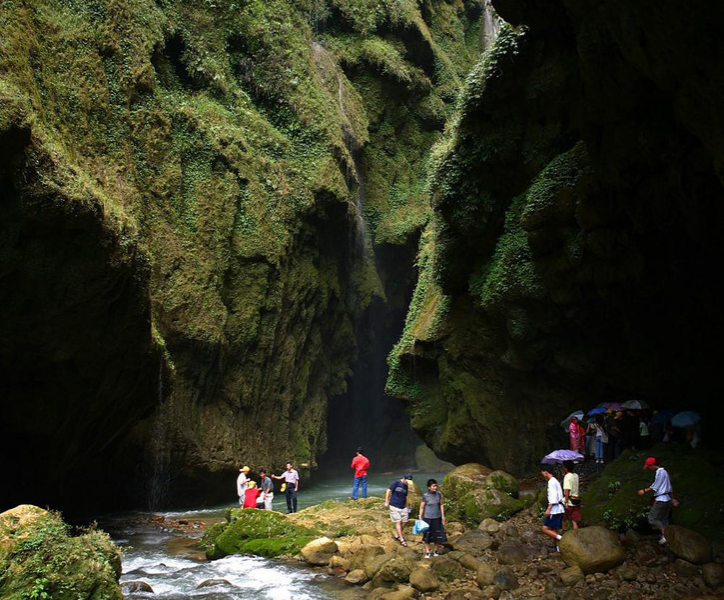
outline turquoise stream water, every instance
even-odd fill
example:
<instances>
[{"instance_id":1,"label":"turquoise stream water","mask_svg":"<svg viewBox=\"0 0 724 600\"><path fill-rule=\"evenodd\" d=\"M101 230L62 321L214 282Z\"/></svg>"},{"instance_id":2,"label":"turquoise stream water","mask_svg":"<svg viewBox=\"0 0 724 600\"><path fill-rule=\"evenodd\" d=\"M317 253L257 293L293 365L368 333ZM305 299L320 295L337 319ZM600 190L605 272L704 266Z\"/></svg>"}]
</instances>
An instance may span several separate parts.
<instances>
[{"instance_id":1,"label":"turquoise stream water","mask_svg":"<svg viewBox=\"0 0 724 600\"><path fill-rule=\"evenodd\" d=\"M123 571L121 582L141 581L150 585L154 593L137 592L127 597L131 599L180 600L184 599L215 600L356 600L362 597L361 591L345 584L340 579L326 575L324 570L309 568L285 561L243 556L231 556L215 561L207 561L195 544L201 537L202 531L181 532L163 529L149 521L150 513L132 513L101 519L101 527L108 531L123 553ZM350 497L352 477L339 477L300 487L298 498L300 510L330 499L344 500ZM226 509L237 504L231 497L228 505L205 509L154 513L172 522L180 519L210 523L223 520ZM396 476L370 476L368 484L368 496L383 496L385 490ZM286 512L283 494L277 494L273 509ZM415 482L423 488L430 475L415 473ZM226 580L215 585L199 587L202 583L213 580ZM442 480L443 475L431 475L438 480Z\"/></svg>"}]
</instances>

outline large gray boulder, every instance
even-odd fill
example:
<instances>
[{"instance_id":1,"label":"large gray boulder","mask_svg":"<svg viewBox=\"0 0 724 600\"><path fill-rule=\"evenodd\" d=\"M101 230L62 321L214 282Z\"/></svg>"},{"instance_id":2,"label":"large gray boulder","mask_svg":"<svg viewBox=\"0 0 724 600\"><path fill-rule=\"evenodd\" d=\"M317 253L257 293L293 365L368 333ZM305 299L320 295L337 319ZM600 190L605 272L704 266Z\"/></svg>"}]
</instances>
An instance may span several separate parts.
<instances>
[{"instance_id":1,"label":"large gray boulder","mask_svg":"<svg viewBox=\"0 0 724 600\"><path fill-rule=\"evenodd\" d=\"M619 543L618 536L614 532L599 526L581 528L566 533L559 543L561 555L565 563L570 566L578 566L584 574L600 572L605 572L623 563L625 556L624 550Z\"/></svg>"},{"instance_id":2,"label":"large gray boulder","mask_svg":"<svg viewBox=\"0 0 724 600\"><path fill-rule=\"evenodd\" d=\"M370 545L368 546L364 546L356 550L350 557L348 567L350 571L360 569L365 569L365 566L375 558L385 554L384 549L378 545Z\"/></svg>"},{"instance_id":3,"label":"large gray boulder","mask_svg":"<svg viewBox=\"0 0 724 600\"><path fill-rule=\"evenodd\" d=\"M398 583L408 583L411 574L415 567L414 561L402 555L396 555L390 560L385 562L372 578L372 587L390 587Z\"/></svg>"},{"instance_id":4,"label":"large gray boulder","mask_svg":"<svg viewBox=\"0 0 724 600\"><path fill-rule=\"evenodd\" d=\"M486 484L488 475L494 471L490 468L478 463L466 463L455 468L446 475L443 481L442 490L447 500L454 504L463 496L472 490L484 488Z\"/></svg>"},{"instance_id":5,"label":"large gray boulder","mask_svg":"<svg viewBox=\"0 0 724 600\"><path fill-rule=\"evenodd\" d=\"M669 549L677 556L691 563L700 564L711 562L712 556L711 545L705 537L698 533L677 525L672 525L667 528L665 536L668 542Z\"/></svg>"},{"instance_id":6,"label":"large gray boulder","mask_svg":"<svg viewBox=\"0 0 724 600\"><path fill-rule=\"evenodd\" d=\"M481 563L477 570L476 577L477 582L479 587L482 589L492 584L496 574L497 574L497 570L492 567L489 563Z\"/></svg>"}]
</instances>

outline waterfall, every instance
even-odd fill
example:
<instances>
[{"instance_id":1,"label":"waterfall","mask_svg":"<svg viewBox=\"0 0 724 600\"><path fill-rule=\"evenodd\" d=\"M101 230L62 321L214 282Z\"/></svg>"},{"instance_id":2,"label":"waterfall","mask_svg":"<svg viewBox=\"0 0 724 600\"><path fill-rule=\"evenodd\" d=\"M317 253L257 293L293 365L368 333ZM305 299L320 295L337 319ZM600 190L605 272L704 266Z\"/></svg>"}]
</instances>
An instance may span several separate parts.
<instances>
[{"instance_id":1,"label":"waterfall","mask_svg":"<svg viewBox=\"0 0 724 600\"><path fill-rule=\"evenodd\" d=\"M170 484L170 474L169 470L170 456L170 447L166 424L169 409L164 405L164 356L161 355L159 363L158 386L158 406L152 422L151 444L149 449L150 463L148 467L147 492L148 506L149 510L156 510L167 503Z\"/></svg>"},{"instance_id":2,"label":"waterfall","mask_svg":"<svg viewBox=\"0 0 724 600\"><path fill-rule=\"evenodd\" d=\"M491 0L485 0L484 7L483 24L481 30L481 37L482 49L485 50L491 46L497 37L500 24L500 20L492 4Z\"/></svg>"}]
</instances>

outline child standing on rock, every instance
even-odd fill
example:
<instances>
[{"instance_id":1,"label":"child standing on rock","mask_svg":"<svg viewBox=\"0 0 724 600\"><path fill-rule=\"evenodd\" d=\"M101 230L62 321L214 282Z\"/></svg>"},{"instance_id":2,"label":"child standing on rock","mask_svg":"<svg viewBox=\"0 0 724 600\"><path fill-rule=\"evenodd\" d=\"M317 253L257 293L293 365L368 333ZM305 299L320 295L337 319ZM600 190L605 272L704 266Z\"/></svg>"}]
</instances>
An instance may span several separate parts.
<instances>
[{"instance_id":1,"label":"child standing on rock","mask_svg":"<svg viewBox=\"0 0 724 600\"><path fill-rule=\"evenodd\" d=\"M445 522L444 506L442 502L442 496L438 489L438 482L434 479L430 479L427 483L428 491L422 496L422 500L420 505L419 518L427 522L430 528L423 535L423 541L425 544L425 559L431 558L431 546L432 544L433 556L438 556L437 546L447 541L446 533L444 528Z\"/></svg>"}]
</instances>

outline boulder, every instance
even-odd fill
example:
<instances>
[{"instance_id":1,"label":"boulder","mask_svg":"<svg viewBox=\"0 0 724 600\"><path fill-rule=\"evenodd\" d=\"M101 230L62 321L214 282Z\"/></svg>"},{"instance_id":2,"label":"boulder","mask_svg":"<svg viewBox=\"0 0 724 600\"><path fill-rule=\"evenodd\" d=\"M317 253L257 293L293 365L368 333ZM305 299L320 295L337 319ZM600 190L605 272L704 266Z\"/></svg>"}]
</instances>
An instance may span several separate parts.
<instances>
[{"instance_id":1,"label":"boulder","mask_svg":"<svg viewBox=\"0 0 724 600\"><path fill-rule=\"evenodd\" d=\"M483 489L487 481L487 476L494 471L483 465L476 463L467 463L457 467L448 473L443 480L442 491L447 501L452 505L457 505L460 499L469 492L476 489Z\"/></svg>"},{"instance_id":2,"label":"boulder","mask_svg":"<svg viewBox=\"0 0 724 600\"><path fill-rule=\"evenodd\" d=\"M364 569L367 563L369 563L373 559L386 553L381 546L375 545L361 547L349 557L349 570Z\"/></svg>"},{"instance_id":3,"label":"boulder","mask_svg":"<svg viewBox=\"0 0 724 600\"><path fill-rule=\"evenodd\" d=\"M367 575L363 569L356 569L349 572L345 578L345 581L350 584L356 585L365 583L368 579Z\"/></svg>"},{"instance_id":4,"label":"boulder","mask_svg":"<svg viewBox=\"0 0 724 600\"><path fill-rule=\"evenodd\" d=\"M491 489L499 490L515 498L518 498L519 490L518 480L513 476L503 471L498 470L490 473L487 477L486 486Z\"/></svg>"},{"instance_id":5,"label":"boulder","mask_svg":"<svg viewBox=\"0 0 724 600\"><path fill-rule=\"evenodd\" d=\"M477 528L488 533L492 535L500 531L501 527L500 523L494 519L490 518L485 518Z\"/></svg>"},{"instance_id":6,"label":"boulder","mask_svg":"<svg viewBox=\"0 0 724 600\"><path fill-rule=\"evenodd\" d=\"M459 504L460 518L473 527L477 527L481 521L487 518L492 518L503 522L524 508L522 502L497 489L476 489L469 492L462 497Z\"/></svg>"},{"instance_id":7,"label":"boulder","mask_svg":"<svg viewBox=\"0 0 724 600\"><path fill-rule=\"evenodd\" d=\"M476 574L476 578L478 585L481 589L491 585L497 572L489 563L481 563L478 569Z\"/></svg>"},{"instance_id":8,"label":"boulder","mask_svg":"<svg viewBox=\"0 0 724 600\"><path fill-rule=\"evenodd\" d=\"M400 555L393 555L392 560L385 560L381 566L371 578L373 588L380 587L390 587L397 583L408 583L410 575L415 567L415 563L410 559ZM386 554L379 558L386 558ZM368 577L370 572L366 570Z\"/></svg>"},{"instance_id":9,"label":"boulder","mask_svg":"<svg viewBox=\"0 0 724 600\"><path fill-rule=\"evenodd\" d=\"M21 505L0 514L0 595L3 599L38 598L103 598L107 600L122 600L123 596L118 582L121 572L121 558L118 550L105 533L92 529L80 535L71 536L69 527L64 523L59 514L30 505ZM63 565L60 569L55 557L59 557Z\"/></svg>"},{"instance_id":10,"label":"boulder","mask_svg":"<svg viewBox=\"0 0 724 600\"><path fill-rule=\"evenodd\" d=\"M385 593L380 596L381 600L409 600L413 598L417 597L417 593L415 589L409 586L401 586L396 590Z\"/></svg>"},{"instance_id":11,"label":"boulder","mask_svg":"<svg viewBox=\"0 0 724 600\"><path fill-rule=\"evenodd\" d=\"M516 540L507 540L498 548L497 555L498 562L504 565L515 565L523 563L528 557L527 546Z\"/></svg>"},{"instance_id":12,"label":"boulder","mask_svg":"<svg viewBox=\"0 0 724 600\"><path fill-rule=\"evenodd\" d=\"M706 563L702 569L702 576L705 584L711 588L716 588L724 584L724 566L716 563Z\"/></svg>"},{"instance_id":13,"label":"boulder","mask_svg":"<svg viewBox=\"0 0 724 600\"><path fill-rule=\"evenodd\" d=\"M512 571L506 569L498 572L494 577L492 583L496 586L502 590L513 590L518 588L519 584L517 579L515 575Z\"/></svg>"},{"instance_id":14,"label":"boulder","mask_svg":"<svg viewBox=\"0 0 724 600\"><path fill-rule=\"evenodd\" d=\"M699 567L685 560L679 558L674 561L673 568L674 572L681 577L696 577L699 573Z\"/></svg>"},{"instance_id":15,"label":"boulder","mask_svg":"<svg viewBox=\"0 0 724 600\"><path fill-rule=\"evenodd\" d=\"M364 568L366 575L370 579L388 562L394 559L397 555L392 552L379 555L374 557L365 563Z\"/></svg>"},{"instance_id":16,"label":"boulder","mask_svg":"<svg viewBox=\"0 0 724 600\"><path fill-rule=\"evenodd\" d=\"M518 529L514 524L510 523L506 524L503 530L506 536L513 538L516 538L520 536Z\"/></svg>"},{"instance_id":17,"label":"boulder","mask_svg":"<svg viewBox=\"0 0 724 600\"><path fill-rule=\"evenodd\" d=\"M492 536L485 532L478 529L464 534L456 538L451 544L454 550L458 550L475 556L479 556L493 545L493 540Z\"/></svg>"},{"instance_id":18,"label":"boulder","mask_svg":"<svg viewBox=\"0 0 724 600\"><path fill-rule=\"evenodd\" d=\"M583 572L579 567L574 565L565 569L560 573L560 577L562 581L565 586L573 586L584 579L585 576Z\"/></svg>"},{"instance_id":19,"label":"boulder","mask_svg":"<svg viewBox=\"0 0 724 600\"><path fill-rule=\"evenodd\" d=\"M338 550L336 543L332 540L326 537L322 537L314 540L305 545L301 550L301 554L308 564L316 566L324 566L329 564L332 557Z\"/></svg>"},{"instance_id":20,"label":"boulder","mask_svg":"<svg viewBox=\"0 0 724 600\"><path fill-rule=\"evenodd\" d=\"M441 556L433 560L430 569L435 575L439 579L448 581L452 581L456 579L460 579L465 577L466 570L460 563L446 556Z\"/></svg>"},{"instance_id":21,"label":"boulder","mask_svg":"<svg viewBox=\"0 0 724 600\"><path fill-rule=\"evenodd\" d=\"M128 581L121 584L121 590L124 596L142 592L154 594L153 588L146 582L142 581ZM228 585L228 581L221 579L215 579L211 580L207 580L198 585L197 589L204 587L221 584L222 582Z\"/></svg>"},{"instance_id":22,"label":"boulder","mask_svg":"<svg viewBox=\"0 0 724 600\"><path fill-rule=\"evenodd\" d=\"M349 571L349 560L337 554L330 556L329 565L330 568L345 571Z\"/></svg>"},{"instance_id":23,"label":"boulder","mask_svg":"<svg viewBox=\"0 0 724 600\"><path fill-rule=\"evenodd\" d=\"M456 560L465 568L471 571L477 572L479 566L483 563L473 556L467 553L459 552L454 557L452 552L448 555Z\"/></svg>"},{"instance_id":24,"label":"boulder","mask_svg":"<svg viewBox=\"0 0 724 600\"><path fill-rule=\"evenodd\" d=\"M232 585L225 579L206 579L196 586L197 591L207 587L212 587L216 585ZM149 584L149 589L145 590L126 590L126 585L124 582L123 587L123 594L127 596L135 592L149 592L154 593ZM127 583L146 583L142 581L138 582L134 581L130 581Z\"/></svg>"},{"instance_id":25,"label":"boulder","mask_svg":"<svg viewBox=\"0 0 724 600\"><path fill-rule=\"evenodd\" d=\"M705 537L698 533L677 525L671 525L666 530L666 537L669 549L677 556L691 563L700 564L711 562L712 558L711 545Z\"/></svg>"},{"instance_id":26,"label":"boulder","mask_svg":"<svg viewBox=\"0 0 724 600\"><path fill-rule=\"evenodd\" d=\"M624 550L619 543L618 537L614 532L599 526L581 528L568 532L563 536L559 543L561 555L565 563L570 566L578 566L586 574L598 572L604 572L623 563L625 556Z\"/></svg>"},{"instance_id":27,"label":"boulder","mask_svg":"<svg viewBox=\"0 0 724 600\"><path fill-rule=\"evenodd\" d=\"M496 585L489 585L482 589L483 596L487 599L498 600L501 594L501 589Z\"/></svg>"},{"instance_id":28,"label":"boulder","mask_svg":"<svg viewBox=\"0 0 724 600\"><path fill-rule=\"evenodd\" d=\"M418 568L411 572L409 580L410 584L416 589L424 593L435 591L441 586L435 575L428 569Z\"/></svg>"}]
</instances>

